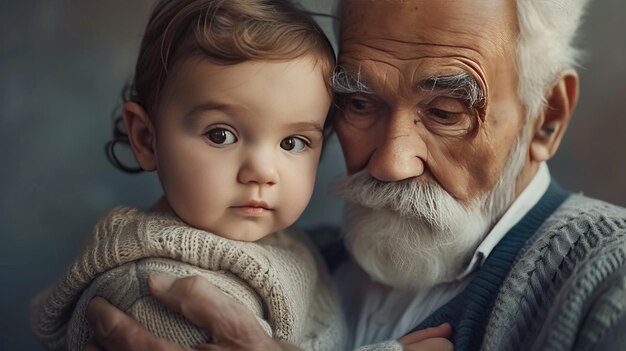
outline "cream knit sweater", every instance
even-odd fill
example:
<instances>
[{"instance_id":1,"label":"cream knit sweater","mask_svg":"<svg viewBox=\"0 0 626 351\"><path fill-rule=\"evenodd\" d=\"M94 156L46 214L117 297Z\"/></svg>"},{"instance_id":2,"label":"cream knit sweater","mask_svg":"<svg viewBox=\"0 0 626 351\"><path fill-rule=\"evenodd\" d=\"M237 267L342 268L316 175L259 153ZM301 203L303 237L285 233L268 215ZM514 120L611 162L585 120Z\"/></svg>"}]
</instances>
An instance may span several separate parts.
<instances>
[{"instance_id":1,"label":"cream knit sweater","mask_svg":"<svg viewBox=\"0 0 626 351\"><path fill-rule=\"evenodd\" d=\"M293 343L306 350L343 350L345 343L345 328L337 297L323 263L305 237L291 229L270 235L256 242L234 241L190 227L172 214L142 212L130 207L117 207L104 216L96 226L91 239L82 253L56 284L36 298L33 311L35 334L49 350L80 350L93 335L85 319L85 310L88 303L94 296L102 296L136 319L153 333L186 346L192 346L208 340L209 336L185 320L182 316L168 310L153 299L148 293L146 281L150 273L159 272L179 276L201 275L234 299L250 308L266 331L273 337Z\"/></svg>"}]
</instances>

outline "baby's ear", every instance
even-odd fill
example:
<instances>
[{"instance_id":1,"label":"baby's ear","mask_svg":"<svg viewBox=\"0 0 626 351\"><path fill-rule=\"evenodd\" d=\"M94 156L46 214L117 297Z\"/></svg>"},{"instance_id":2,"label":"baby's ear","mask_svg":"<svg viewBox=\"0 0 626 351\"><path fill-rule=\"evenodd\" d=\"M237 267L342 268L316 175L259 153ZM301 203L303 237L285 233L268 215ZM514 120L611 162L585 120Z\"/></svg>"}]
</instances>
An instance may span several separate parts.
<instances>
[{"instance_id":1,"label":"baby's ear","mask_svg":"<svg viewBox=\"0 0 626 351\"><path fill-rule=\"evenodd\" d=\"M572 70L567 70L554 85L546 97L547 103L537 120L535 128L535 134L531 140L530 149L531 158L535 161L539 162L548 160L556 153L570 120L578 99L578 89L579 81L577 73Z\"/></svg>"},{"instance_id":2,"label":"baby's ear","mask_svg":"<svg viewBox=\"0 0 626 351\"><path fill-rule=\"evenodd\" d=\"M155 130L152 121L149 117L147 112L138 104L134 102L128 102L123 105L122 112L122 117L129 139L132 150L141 168L146 171L151 171L155 170L157 166L155 148Z\"/></svg>"}]
</instances>

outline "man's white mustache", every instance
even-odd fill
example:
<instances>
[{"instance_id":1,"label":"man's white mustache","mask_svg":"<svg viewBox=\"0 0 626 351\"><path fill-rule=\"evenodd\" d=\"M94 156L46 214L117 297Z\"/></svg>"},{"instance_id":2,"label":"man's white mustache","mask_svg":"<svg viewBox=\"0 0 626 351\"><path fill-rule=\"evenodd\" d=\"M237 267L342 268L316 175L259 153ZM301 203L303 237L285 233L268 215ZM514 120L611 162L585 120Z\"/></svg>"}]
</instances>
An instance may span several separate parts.
<instances>
[{"instance_id":1,"label":"man's white mustache","mask_svg":"<svg viewBox=\"0 0 626 351\"><path fill-rule=\"evenodd\" d=\"M432 180L420 178L413 178L396 182L382 182L372 177L366 170L364 170L338 180L334 185L334 190L347 202L354 203L370 209L384 209L392 211L403 217L418 218L431 226L439 228L446 227L450 216L457 214L453 209L460 204L440 186ZM457 206L448 206L454 202Z\"/></svg>"}]
</instances>

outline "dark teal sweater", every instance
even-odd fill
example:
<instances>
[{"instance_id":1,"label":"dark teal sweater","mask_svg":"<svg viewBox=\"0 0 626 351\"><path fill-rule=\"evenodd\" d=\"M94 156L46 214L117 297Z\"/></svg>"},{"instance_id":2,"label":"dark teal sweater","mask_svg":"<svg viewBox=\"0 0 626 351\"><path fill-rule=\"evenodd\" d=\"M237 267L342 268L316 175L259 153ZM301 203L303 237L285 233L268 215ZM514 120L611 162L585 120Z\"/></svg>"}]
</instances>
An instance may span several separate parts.
<instances>
[{"instance_id":1,"label":"dark teal sweater","mask_svg":"<svg viewBox=\"0 0 626 351\"><path fill-rule=\"evenodd\" d=\"M563 202L570 194L559 187L555 182L551 182L546 192L539 201L503 238L495 247L464 291L449 302L437 310L411 331L437 326L445 322L450 323L454 330L452 339L456 351L471 350L476 350L480 348L490 312L497 293L503 281L513 264L520 250L529 238L533 236L544 222Z\"/></svg>"}]
</instances>

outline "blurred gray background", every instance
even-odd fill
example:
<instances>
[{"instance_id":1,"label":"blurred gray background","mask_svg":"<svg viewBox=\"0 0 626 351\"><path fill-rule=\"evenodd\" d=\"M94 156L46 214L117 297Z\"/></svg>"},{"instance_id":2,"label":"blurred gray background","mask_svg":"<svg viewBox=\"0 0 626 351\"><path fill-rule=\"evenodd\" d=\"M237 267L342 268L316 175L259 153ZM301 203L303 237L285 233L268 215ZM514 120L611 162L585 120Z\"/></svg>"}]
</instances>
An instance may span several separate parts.
<instances>
[{"instance_id":1,"label":"blurred gray background","mask_svg":"<svg viewBox=\"0 0 626 351\"><path fill-rule=\"evenodd\" d=\"M115 106L119 105L121 87L131 76L141 37L153 0L122 1L34 0L16 1L0 0L0 338L0 350L39 350L28 328L28 302L34 295L54 281L78 252L99 216L115 205L124 204L147 207L159 197L160 190L155 174L126 175L113 168L105 158L104 145L111 135L111 115ZM579 41L590 55L580 72L582 82L581 99L568 133L555 159L550 162L551 172L566 188L624 206L626 202L626 66L626 22L622 19L626 11L626 3L621 0L594 1ZM329 183L345 171L337 142L333 139L328 146L319 171L317 190L309 207L299 223L305 228L326 224L337 224L341 214L341 204L328 190ZM333 0L303 0L309 10L328 13L333 7ZM332 37L331 21L321 17L320 22Z\"/></svg>"}]
</instances>

